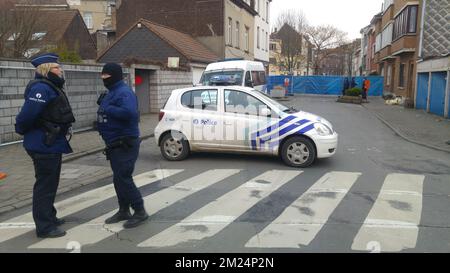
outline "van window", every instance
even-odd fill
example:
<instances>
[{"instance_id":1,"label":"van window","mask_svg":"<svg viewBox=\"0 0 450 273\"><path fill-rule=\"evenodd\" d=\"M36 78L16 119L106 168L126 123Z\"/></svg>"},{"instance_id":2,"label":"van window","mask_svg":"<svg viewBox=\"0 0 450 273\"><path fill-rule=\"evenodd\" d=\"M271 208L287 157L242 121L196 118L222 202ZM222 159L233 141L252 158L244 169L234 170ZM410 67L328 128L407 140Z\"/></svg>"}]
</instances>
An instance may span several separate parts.
<instances>
[{"instance_id":1,"label":"van window","mask_svg":"<svg viewBox=\"0 0 450 273\"><path fill-rule=\"evenodd\" d=\"M248 71L246 72L245 81L245 86L250 87L254 87L247 84L247 83L252 81L250 74L250 72Z\"/></svg>"},{"instance_id":2,"label":"van window","mask_svg":"<svg viewBox=\"0 0 450 273\"><path fill-rule=\"evenodd\" d=\"M254 86L260 85L259 82L260 82L259 77L259 72L257 71L252 71L252 75L253 83Z\"/></svg>"},{"instance_id":3,"label":"van window","mask_svg":"<svg viewBox=\"0 0 450 273\"><path fill-rule=\"evenodd\" d=\"M211 111L217 111L217 96L218 90L196 90L194 91L189 91L184 93L181 98L181 104L188 108L195 109L199 109Z\"/></svg>"},{"instance_id":4,"label":"van window","mask_svg":"<svg viewBox=\"0 0 450 273\"><path fill-rule=\"evenodd\" d=\"M266 76L265 71L260 71L259 73L260 85L266 85Z\"/></svg>"}]
</instances>

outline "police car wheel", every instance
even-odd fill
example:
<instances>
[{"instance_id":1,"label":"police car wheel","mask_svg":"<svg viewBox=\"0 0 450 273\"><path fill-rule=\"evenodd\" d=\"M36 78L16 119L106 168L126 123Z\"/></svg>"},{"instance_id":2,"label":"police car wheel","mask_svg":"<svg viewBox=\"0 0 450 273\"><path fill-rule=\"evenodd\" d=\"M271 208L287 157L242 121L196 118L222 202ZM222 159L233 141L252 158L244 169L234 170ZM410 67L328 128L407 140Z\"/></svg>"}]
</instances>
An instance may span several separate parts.
<instances>
[{"instance_id":1,"label":"police car wheel","mask_svg":"<svg viewBox=\"0 0 450 273\"><path fill-rule=\"evenodd\" d=\"M285 164L294 167L299 167L301 168L310 166L314 161L316 157L316 152L315 147L311 140L300 136L296 136L289 139L283 144L281 152L281 157Z\"/></svg>"},{"instance_id":2,"label":"police car wheel","mask_svg":"<svg viewBox=\"0 0 450 273\"><path fill-rule=\"evenodd\" d=\"M170 134L166 134L161 141L160 145L160 149L162 154L164 158L170 161L179 161L183 160L188 156L189 152L189 147L188 143L184 138L176 137L175 137Z\"/></svg>"}]
</instances>

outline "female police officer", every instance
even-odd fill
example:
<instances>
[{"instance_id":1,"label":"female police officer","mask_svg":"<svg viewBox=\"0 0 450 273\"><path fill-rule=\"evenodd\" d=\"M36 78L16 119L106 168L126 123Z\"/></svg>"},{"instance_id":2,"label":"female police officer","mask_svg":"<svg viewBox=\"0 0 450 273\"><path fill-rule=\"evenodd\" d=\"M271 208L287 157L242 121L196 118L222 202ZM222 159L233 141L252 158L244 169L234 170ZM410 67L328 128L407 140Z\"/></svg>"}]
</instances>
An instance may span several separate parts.
<instances>
[{"instance_id":1,"label":"female police officer","mask_svg":"<svg viewBox=\"0 0 450 273\"><path fill-rule=\"evenodd\" d=\"M124 228L133 228L145 222L148 218L142 197L133 180L132 175L136 161L138 157L140 144L138 121L138 105L136 96L129 86L127 86L123 80L123 73L120 65L113 63L108 63L103 68L102 73L102 77L104 84L108 91L105 95L102 95L98 102L99 105L97 127L106 145L106 154L107 158L110 162L113 173L113 180L119 204L119 212L104 221L109 224L127 220L124 224ZM134 215L130 214L130 206L134 209Z\"/></svg>"},{"instance_id":2,"label":"female police officer","mask_svg":"<svg viewBox=\"0 0 450 273\"><path fill-rule=\"evenodd\" d=\"M36 181L33 190L33 216L36 226L37 237L51 238L64 236L66 233L57 227L65 222L55 216L57 212L54 206L55 197L59 183L63 153L71 153L72 150L67 140L66 135L75 119L67 97L63 90L64 81L62 70L58 62L58 55L49 53L37 56L31 60L36 69L35 79L29 83L25 91L25 103L16 118L16 132L24 136L23 146L32 159L34 164Z\"/></svg>"}]
</instances>

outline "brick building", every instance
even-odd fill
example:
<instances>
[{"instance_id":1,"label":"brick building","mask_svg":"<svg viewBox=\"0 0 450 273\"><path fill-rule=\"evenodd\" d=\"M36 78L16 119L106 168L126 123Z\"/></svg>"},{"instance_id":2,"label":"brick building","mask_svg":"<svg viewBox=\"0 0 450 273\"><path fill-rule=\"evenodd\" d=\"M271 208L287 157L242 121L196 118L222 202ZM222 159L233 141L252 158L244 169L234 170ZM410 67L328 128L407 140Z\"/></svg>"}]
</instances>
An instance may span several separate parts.
<instances>
[{"instance_id":1,"label":"brick building","mask_svg":"<svg viewBox=\"0 0 450 273\"><path fill-rule=\"evenodd\" d=\"M250 60L255 60L255 17L258 13L255 9L255 0L212 0L208 1L196 0L128 0L126 1L116 1L116 9L117 35L120 36L141 18L163 25L167 26L190 35L207 47L220 58L242 58Z\"/></svg>"}]
</instances>

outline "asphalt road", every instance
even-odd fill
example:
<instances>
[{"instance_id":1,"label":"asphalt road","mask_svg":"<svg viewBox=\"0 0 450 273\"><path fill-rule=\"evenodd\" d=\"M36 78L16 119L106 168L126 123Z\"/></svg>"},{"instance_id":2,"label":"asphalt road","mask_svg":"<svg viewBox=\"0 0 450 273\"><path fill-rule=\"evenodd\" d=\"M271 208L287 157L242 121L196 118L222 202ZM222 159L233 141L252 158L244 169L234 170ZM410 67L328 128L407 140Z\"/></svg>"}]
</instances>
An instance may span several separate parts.
<instances>
[{"instance_id":1,"label":"asphalt road","mask_svg":"<svg viewBox=\"0 0 450 273\"><path fill-rule=\"evenodd\" d=\"M0 217L0 252L68 252L72 249L88 252L246 252L253 253L302 252L450 252L450 154L426 148L404 141L362 107L358 105L335 103L335 97L300 96L285 102L299 109L317 114L329 120L339 134L338 154L331 158L318 161L306 170L287 167L276 157L203 153L193 154L183 162L168 162L163 159L153 138L143 141L135 173L151 217L146 224L131 230L121 230L120 225L105 226L101 220L117 207L114 193L111 189L111 178L57 197L63 209L59 210L69 221L62 227L70 233L62 239L42 240L35 237L29 216L30 206ZM107 166L104 155L98 154L76 160L74 164ZM7 228L5 223L20 223Z\"/></svg>"}]
</instances>

